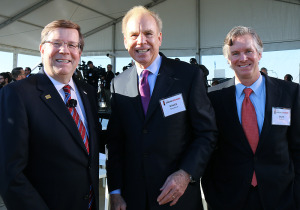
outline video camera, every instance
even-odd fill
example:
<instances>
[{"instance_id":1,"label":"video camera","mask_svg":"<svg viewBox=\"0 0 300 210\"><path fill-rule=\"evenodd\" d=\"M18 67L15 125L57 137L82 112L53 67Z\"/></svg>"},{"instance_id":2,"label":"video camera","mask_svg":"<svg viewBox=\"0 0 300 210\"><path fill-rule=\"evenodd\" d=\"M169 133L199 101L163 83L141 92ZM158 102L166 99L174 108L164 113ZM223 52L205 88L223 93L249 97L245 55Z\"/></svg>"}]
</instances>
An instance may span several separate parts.
<instances>
[{"instance_id":1,"label":"video camera","mask_svg":"<svg viewBox=\"0 0 300 210\"><path fill-rule=\"evenodd\" d=\"M89 68L89 67L84 60L81 62L83 63L78 65L78 69L82 71L83 72L83 76L86 81L90 84L96 86L98 86L98 80L103 77L105 77L105 68L101 68L101 66L92 68Z\"/></svg>"},{"instance_id":2,"label":"video camera","mask_svg":"<svg viewBox=\"0 0 300 210\"><path fill-rule=\"evenodd\" d=\"M78 69L84 71L82 72L86 72L88 70L88 66L87 66L85 61L83 61L81 62L83 63L78 65Z\"/></svg>"}]
</instances>

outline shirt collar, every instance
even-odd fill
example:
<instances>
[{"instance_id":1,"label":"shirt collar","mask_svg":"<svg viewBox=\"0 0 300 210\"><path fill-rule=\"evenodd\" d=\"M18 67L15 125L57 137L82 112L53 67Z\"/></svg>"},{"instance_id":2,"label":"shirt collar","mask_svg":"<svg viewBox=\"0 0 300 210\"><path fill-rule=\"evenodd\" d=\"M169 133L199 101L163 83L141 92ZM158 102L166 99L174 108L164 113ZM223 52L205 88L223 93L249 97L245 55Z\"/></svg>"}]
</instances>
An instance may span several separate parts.
<instances>
[{"instance_id":1,"label":"shirt collar","mask_svg":"<svg viewBox=\"0 0 300 210\"><path fill-rule=\"evenodd\" d=\"M55 87L58 91L62 89L65 85L66 85L68 84L65 84L62 83L56 80L50 76L48 75L46 71L44 71L45 73L51 81ZM75 85L73 80L71 76L70 82L69 80L68 86L69 84L70 85L72 90L75 91Z\"/></svg>"},{"instance_id":2,"label":"shirt collar","mask_svg":"<svg viewBox=\"0 0 300 210\"><path fill-rule=\"evenodd\" d=\"M258 97L261 93L262 95L263 87L264 83L265 85L265 79L261 74L258 79L250 86L248 87L237 81L237 79L235 79L236 93L237 96L240 97L244 94L243 91L246 88L250 88L254 91L252 92L255 93Z\"/></svg>"},{"instance_id":3,"label":"shirt collar","mask_svg":"<svg viewBox=\"0 0 300 210\"><path fill-rule=\"evenodd\" d=\"M162 58L158 53L158 55L151 65L147 68L146 69L150 71L150 72L156 76L157 76L159 69L161 65L162 59ZM136 66L138 75L141 76L142 72L145 69L141 69L137 64Z\"/></svg>"}]
</instances>

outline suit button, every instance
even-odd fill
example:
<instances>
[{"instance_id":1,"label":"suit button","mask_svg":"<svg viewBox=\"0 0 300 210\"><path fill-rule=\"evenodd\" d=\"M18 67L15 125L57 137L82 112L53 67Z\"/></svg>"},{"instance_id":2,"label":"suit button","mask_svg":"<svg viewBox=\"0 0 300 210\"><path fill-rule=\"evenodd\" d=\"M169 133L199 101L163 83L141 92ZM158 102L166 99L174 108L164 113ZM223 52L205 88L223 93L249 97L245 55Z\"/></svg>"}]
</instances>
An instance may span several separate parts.
<instances>
[{"instance_id":1,"label":"suit button","mask_svg":"<svg viewBox=\"0 0 300 210\"><path fill-rule=\"evenodd\" d=\"M143 153L143 157L146 158L147 158L149 154L147 153Z\"/></svg>"},{"instance_id":2,"label":"suit button","mask_svg":"<svg viewBox=\"0 0 300 210\"><path fill-rule=\"evenodd\" d=\"M148 132L148 130L147 129L143 129L142 133L143 131L143 134L147 134Z\"/></svg>"},{"instance_id":3,"label":"suit button","mask_svg":"<svg viewBox=\"0 0 300 210\"><path fill-rule=\"evenodd\" d=\"M92 168L90 164L88 167L90 170Z\"/></svg>"},{"instance_id":4,"label":"suit button","mask_svg":"<svg viewBox=\"0 0 300 210\"><path fill-rule=\"evenodd\" d=\"M257 156L255 156L254 159L255 163L258 159Z\"/></svg>"},{"instance_id":5,"label":"suit button","mask_svg":"<svg viewBox=\"0 0 300 210\"><path fill-rule=\"evenodd\" d=\"M84 200L88 200L89 199L89 195L85 195L83 198Z\"/></svg>"}]
</instances>

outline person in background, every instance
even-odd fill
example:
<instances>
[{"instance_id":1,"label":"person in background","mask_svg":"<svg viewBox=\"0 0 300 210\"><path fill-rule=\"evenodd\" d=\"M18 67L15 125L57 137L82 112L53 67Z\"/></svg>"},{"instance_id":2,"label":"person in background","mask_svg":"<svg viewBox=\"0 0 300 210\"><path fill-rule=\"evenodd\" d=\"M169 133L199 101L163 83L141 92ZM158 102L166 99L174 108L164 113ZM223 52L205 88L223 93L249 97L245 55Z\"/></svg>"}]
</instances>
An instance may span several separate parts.
<instances>
[{"instance_id":1,"label":"person in background","mask_svg":"<svg viewBox=\"0 0 300 210\"><path fill-rule=\"evenodd\" d=\"M288 74L287 73L284 77L284 80L287 81L292 82L293 78L292 75Z\"/></svg>"},{"instance_id":2,"label":"person in background","mask_svg":"<svg viewBox=\"0 0 300 210\"><path fill-rule=\"evenodd\" d=\"M26 67L25 69L25 73L26 77L32 76L31 72L31 68L30 67Z\"/></svg>"},{"instance_id":3,"label":"person in background","mask_svg":"<svg viewBox=\"0 0 300 210\"><path fill-rule=\"evenodd\" d=\"M107 101L107 105L109 109L111 108L110 101L111 94L110 89L111 82L112 80L115 76L113 72L112 71L112 66L113 65L109 64L107 66L107 71L105 77L105 87L104 85L106 99Z\"/></svg>"},{"instance_id":4,"label":"person in background","mask_svg":"<svg viewBox=\"0 0 300 210\"><path fill-rule=\"evenodd\" d=\"M215 86L219 84L220 84L219 80L216 80L212 82L211 86Z\"/></svg>"},{"instance_id":5,"label":"person in background","mask_svg":"<svg viewBox=\"0 0 300 210\"><path fill-rule=\"evenodd\" d=\"M100 86L98 86L100 75L98 73L98 68L95 66L94 65L92 61L88 61L87 64L89 68L88 71L87 78L87 82L95 88L98 93L98 87Z\"/></svg>"},{"instance_id":6,"label":"person in background","mask_svg":"<svg viewBox=\"0 0 300 210\"><path fill-rule=\"evenodd\" d=\"M281 80L267 76L259 71L259 62L262 56L263 44L259 36L252 28L241 26L235 26L227 35L224 41L223 53L229 64L235 73L235 78L208 89L209 95L215 111L219 133L217 147L202 179L202 185L209 210L300 210L300 204L300 97L300 88L298 84L285 82Z\"/></svg>"},{"instance_id":7,"label":"person in background","mask_svg":"<svg viewBox=\"0 0 300 210\"><path fill-rule=\"evenodd\" d=\"M197 60L195 58L191 58L190 60L190 64L197 66L203 73L204 77L203 76L204 80L205 84L206 84L206 88L210 87L209 86L208 82L207 77L209 74L209 70L206 68L207 67L201 64L198 64Z\"/></svg>"},{"instance_id":8,"label":"person in background","mask_svg":"<svg viewBox=\"0 0 300 210\"><path fill-rule=\"evenodd\" d=\"M12 80L13 82L21 80L26 78L26 76L25 72L22 67L18 67L14 68L11 72L12 76Z\"/></svg>"},{"instance_id":9,"label":"person in background","mask_svg":"<svg viewBox=\"0 0 300 210\"><path fill-rule=\"evenodd\" d=\"M0 73L0 88L4 87L5 86L11 82L11 79L9 73L5 72L1 72L3 73Z\"/></svg>"},{"instance_id":10,"label":"person in background","mask_svg":"<svg viewBox=\"0 0 300 210\"><path fill-rule=\"evenodd\" d=\"M44 67L36 74L26 79L8 85L0 91L0 192L5 204L9 210L31 209L46 210L52 209L93 210L99 209L99 144L101 128L97 114L96 90L85 82L79 81L72 77L77 66L84 46L84 42L79 25L67 20L57 20L46 25L41 34L40 51Z\"/></svg>"},{"instance_id":11,"label":"person in background","mask_svg":"<svg viewBox=\"0 0 300 210\"><path fill-rule=\"evenodd\" d=\"M122 30L124 37L124 45L130 55L135 61L135 65L131 67L113 79L111 86L112 95L111 102L111 115L108 125L108 150L107 173L111 202L111 210L118 210L131 209L142 210L148 209L165 210L169 209L176 210L203 210L200 187L200 179L216 143L216 137L217 133L213 109L207 96L202 71L188 63L169 59L159 51L162 41L162 25L161 20L157 14L141 6L133 7L124 17L122 24Z\"/></svg>"},{"instance_id":12,"label":"person in background","mask_svg":"<svg viewBox=\"0 0 300 210\"><path fill-rule=\"evenodd\" d=\"M268 73L267 68L263 67L259 70L262 72L266 75L268 75Z\"/></svg>"}]
</instances>

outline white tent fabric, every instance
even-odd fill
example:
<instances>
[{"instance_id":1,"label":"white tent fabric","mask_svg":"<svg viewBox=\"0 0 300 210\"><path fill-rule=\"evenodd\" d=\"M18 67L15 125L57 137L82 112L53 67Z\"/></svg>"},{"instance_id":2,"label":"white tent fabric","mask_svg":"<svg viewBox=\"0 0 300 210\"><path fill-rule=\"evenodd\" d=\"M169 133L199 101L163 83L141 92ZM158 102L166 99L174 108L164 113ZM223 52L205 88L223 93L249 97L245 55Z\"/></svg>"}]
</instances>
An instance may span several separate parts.
<instances>
[{"instance_id":1,"label":"white tent fabric","mask_svg":"<svg viewBox=\"0 0 300 210\"><path fill-rule=\"evenodd\" d=\"M0 0L0 50L33 55L39 55L40 34L43 27L50 22L57 19L69 19L79 24L85 37L85 43L84 56L97 55L104 55L108 53L117 57L129 57L124 47L121 31L121 18L131 8L136 5L143 5L148 6L159 14L163 22L163 41L160 50L168 56L189 56L216 55L222 53L221 47L226 34L233 26L240 25L251 26L258 32L264 43L264 51L300 49L300 0L207 0L83 0Z\"/></svg>"}]
</instances>

